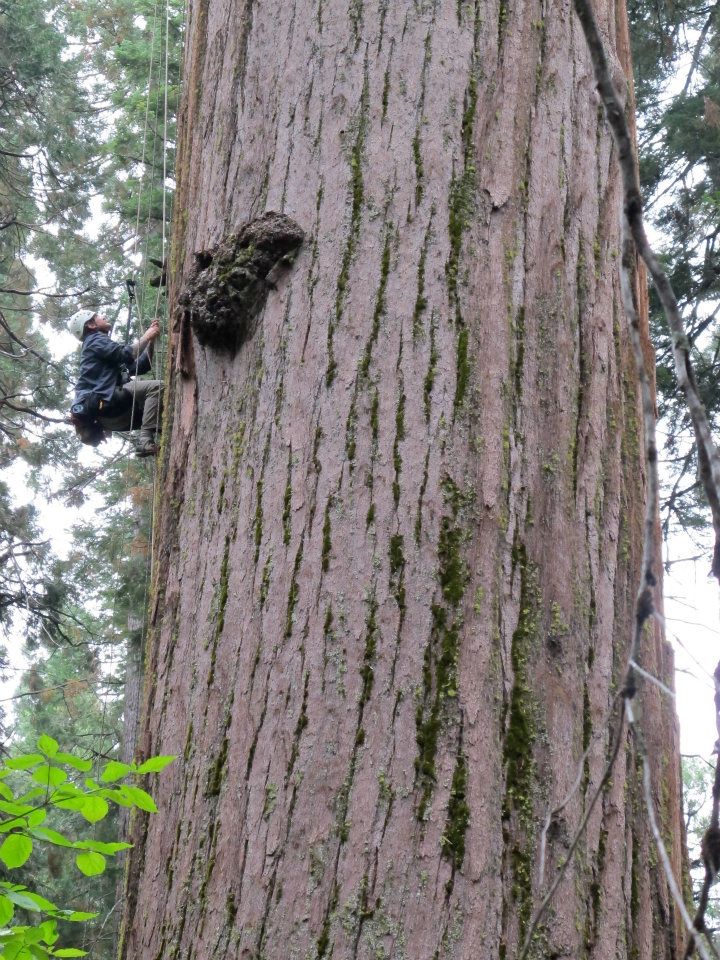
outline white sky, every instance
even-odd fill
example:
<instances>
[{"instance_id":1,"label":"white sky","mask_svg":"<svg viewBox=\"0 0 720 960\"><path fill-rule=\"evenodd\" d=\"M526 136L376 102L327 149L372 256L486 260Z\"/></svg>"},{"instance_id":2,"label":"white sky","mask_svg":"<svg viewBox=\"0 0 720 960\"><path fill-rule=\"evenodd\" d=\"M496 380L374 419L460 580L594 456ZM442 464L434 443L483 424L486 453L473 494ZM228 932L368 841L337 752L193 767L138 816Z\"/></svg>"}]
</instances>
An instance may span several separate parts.
<instances>
[{"instance_id":1,"label":"white sky","mask_svg":"<svg viewBox=\"0 0 720 960\"><path fill-rule=\"evenodd\" d=\"M698 754L709 759L718 736L715 720L713 673L720 659L719 596L717 582L708 576L712 554L713 530L706 530L699 539L707 546L701 559L675 564L664 575L666 636L673 646L675 653L676 673L675 677L677 708L681 724L681 743L683 753ZM695 556L701 552L689 538L677 534L672 540L670 556L681 557Z\"/></svg>"}]
</instances>

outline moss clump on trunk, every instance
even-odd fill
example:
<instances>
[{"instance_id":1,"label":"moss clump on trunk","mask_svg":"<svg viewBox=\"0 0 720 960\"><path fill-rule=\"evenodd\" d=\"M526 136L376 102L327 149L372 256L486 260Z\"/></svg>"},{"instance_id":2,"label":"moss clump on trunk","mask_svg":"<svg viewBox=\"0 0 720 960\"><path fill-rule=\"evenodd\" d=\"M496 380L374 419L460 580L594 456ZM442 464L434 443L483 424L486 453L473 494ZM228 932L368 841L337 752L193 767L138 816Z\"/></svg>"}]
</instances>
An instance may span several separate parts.
<instances>
[{"instance_id":1,"label":"moss clump on trunk","mask_svg":"<svg viewBox=\"0 0 720 960\"><path fill-rule=\"evenodd\" d=\"M281 263L289 264L304 239L304 231L295 221L282 214L268 212L261 217L242 225L237 232L229 234L216 247L196 253L196 264L179 299L180 306L200 343L206 346L235 353L246 339L252 335L256 321L264 307L268 292L273 286L267 276Z\"/></svg>"}]
</instances>

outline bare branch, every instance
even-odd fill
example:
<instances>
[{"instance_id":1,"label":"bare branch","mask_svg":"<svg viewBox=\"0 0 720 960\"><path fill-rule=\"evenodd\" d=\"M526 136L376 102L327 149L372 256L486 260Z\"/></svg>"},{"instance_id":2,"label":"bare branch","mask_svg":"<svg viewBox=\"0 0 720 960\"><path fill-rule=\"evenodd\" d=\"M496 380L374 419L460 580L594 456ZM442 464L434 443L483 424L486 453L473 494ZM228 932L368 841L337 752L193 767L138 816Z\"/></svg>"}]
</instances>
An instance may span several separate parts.
<instances>
[{"instance_id":1,"label":"bare branch","mask_svg":"<svg viewBox=\"0 0 720 960\"><path fill-rule=\"evenodd\" d=\"M682 96L686 96L688 92L694 73L698 66L702 50L709 31L717 12L718 6L716 3L712 8L708 17L703 25L695 45L690 66L682 92Z\"/></svg>"},{"instance_id":2,"label":"bare branch","mask_svg":"<svg viewBox=\"0 0 720 960\"><path fill-rule=\"evenodd\" d=\"M30 416L48 423L63 424L68 424L67 418L63 418L51 417L41 413L33 408L22 406L18 406L3 398L0 402L0 407L6 406L15 412Z\"/></svg>"},{"instance_id":3,"label":"bare branch","mask_svg":"<svg viewBox=\"0 0 720 960\"><path fill-rule=\"evenodd\" d=\"M516 960L526 960L535 934L560 884L573 860L573 856L583 835L588 822L599 799L602 795L610 779L625 734L624 715L620 715L617 731L611 754L599 783L588 805L572 840L562 863L530 923L523 945ZM570 794L559 807L550 813L545 827L548 827L552 817L564 807L575 791L574 788ZM613 704L613 712L618 700L617 696Z\"/></svg>"},{"instance_id":4,"label":"bare branch","mask_svg":"<svg viewBox=\"0 0 720 960\"><path fill-rule=\"evenodd\" d=\"M93 288L88 287L77 291L71 291L67 293L46 293L40 288L30 291L26 291L10 288L0 288L0 294L24 296L40 296L48 298L63 299L74 297L78 297L87 293Z\"/></svg>"}]
</instances>

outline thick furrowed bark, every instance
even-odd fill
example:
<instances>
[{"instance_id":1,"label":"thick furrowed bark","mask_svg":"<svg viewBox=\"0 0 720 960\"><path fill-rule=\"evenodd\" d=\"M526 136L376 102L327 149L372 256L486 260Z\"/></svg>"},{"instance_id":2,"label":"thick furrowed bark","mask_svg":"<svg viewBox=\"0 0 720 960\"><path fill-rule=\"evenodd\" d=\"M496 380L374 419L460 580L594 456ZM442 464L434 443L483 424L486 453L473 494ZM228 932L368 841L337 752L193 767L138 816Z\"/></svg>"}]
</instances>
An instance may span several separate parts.
<instances>
[{"instance_id":1,"label":"thick furrowed bark","mask_svg":"<svg viewBox=\"0 0 720 960\"><path fill-rule=\"evenodd\" d=\"M633 363L617 277L620 187L609 136L602 125L583 37L567 4L436 4L235 3L191 2L175 245L174 303L193 267L193 255L266 210L281 210L300 224L307 237L293 266L278 272L258 328L235 356L199 346L175 312L171 426L159 529L154 630L148 664L145 747L184 757L157 785L165 817L140 826L130 873L131 902L123 957L408 957L514 957L538 900L538 839L545 813L566 795L589 746L581 788L548 833L548 872L554 872L600 778L612 738L607 716L629 647L640 558L643 494L641 427ZM632 753L624 753L539 936L538 956L669 958L675 938L670 901L638 809L642 778ZM675 726L670 707L650 688L642 697L654 756L667 755L660 816L681 850ZM642 666L671 683L670 655L659 636L652 636Z\"/></svg>"}]
</instances>

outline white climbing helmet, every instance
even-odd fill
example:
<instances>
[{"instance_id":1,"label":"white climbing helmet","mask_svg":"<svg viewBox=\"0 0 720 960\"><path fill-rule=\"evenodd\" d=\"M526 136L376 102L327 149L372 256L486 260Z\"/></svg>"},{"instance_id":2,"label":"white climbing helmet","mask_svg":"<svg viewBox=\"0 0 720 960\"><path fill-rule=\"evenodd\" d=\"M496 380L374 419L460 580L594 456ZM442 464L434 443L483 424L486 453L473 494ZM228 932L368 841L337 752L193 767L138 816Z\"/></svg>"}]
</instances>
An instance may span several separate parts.
<instances>
[{"instance_id":1,"label":"white climbing helmet","mask_svg":"<svg viewBox=\"0 0 720 960\"><path fill-rule=\"evenodd\" d=\"M95 311L87 309L82 309L73 314L68 322L67 327L70 333L74 335L77 339L82 340L85 324L95 316Z\"/></svg>"}]
</instances>

